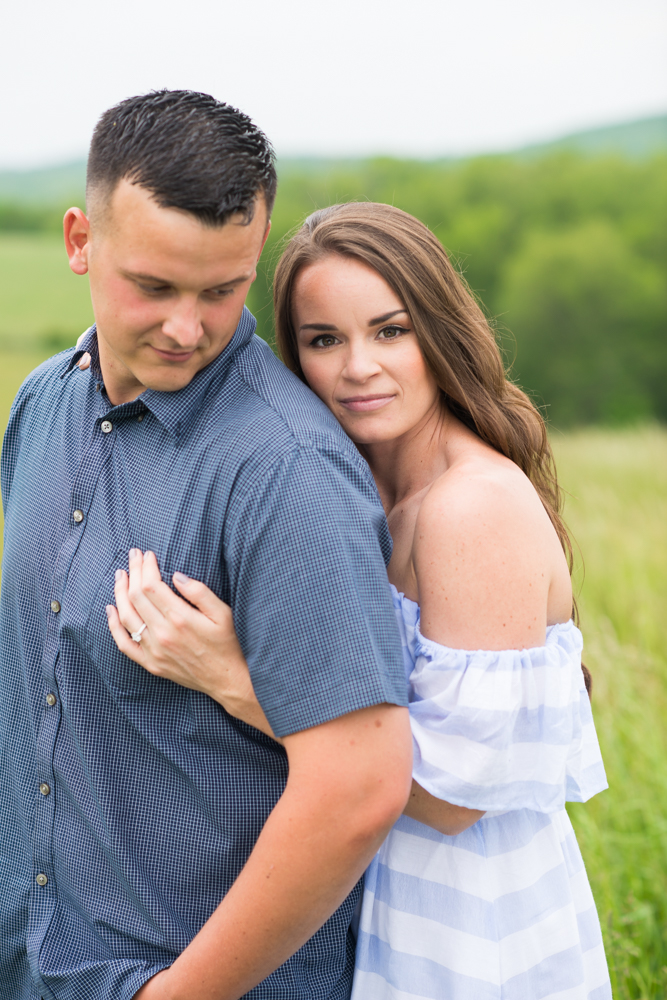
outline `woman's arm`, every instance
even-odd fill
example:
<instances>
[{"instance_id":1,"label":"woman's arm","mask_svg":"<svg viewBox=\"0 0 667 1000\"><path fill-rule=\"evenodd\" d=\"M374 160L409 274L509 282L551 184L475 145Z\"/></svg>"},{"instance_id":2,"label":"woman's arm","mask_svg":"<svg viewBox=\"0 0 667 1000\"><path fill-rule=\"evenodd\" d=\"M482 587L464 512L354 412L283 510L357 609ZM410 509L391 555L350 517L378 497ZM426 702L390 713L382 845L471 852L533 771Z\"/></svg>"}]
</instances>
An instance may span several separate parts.
<instances>
[{"instance_id":1,"label":"woman's arm","mask_svg":"<svg viewBox=\"0 0 667 1000\"><path fill-rule=\"evenodd\" d=\"M255 695L247 664L235 633L231 609L203 584L178 573L174 575L174 584L187 600L182 600L162 581L155 556L135 549L129 555L129 576L123 571L118 571L115 589L117 608L108 606L109 627L119 649L134 661L155 675L167 678L183 686L202 691L222 705L228 713L276 740L273 731ZM414 781L405 814L447 835L456 835L477 821L484 813L455 806L437 799ZM147 626L138 644L127 634L139 629L145 621Z\"/></svg>"},{"instance_id":2,"label":"woman's arm","mask_svg":"<svg viewBox=\"0 0 667 1000\"><path fill-rule=\"evenodd\" d=\"M483 816L484 812L453 805L432 795L428 792L413 779L410 796L404 810L404 814L448 836L456 836L473 825Z\"/></svg>"},{"instance_id":3,"label":"woman's arm","mask_svg":"<svg viewBox=\"0 0 667 1000\"><path fill-rule=\"evenodd\" d=\"M231 609L203 584L180 573L174 574L173 581L185 600L178 597L162 580L155 554L134 549L129 553L129 576L123 569L116 572L115 594L117 607L107 606L107 613L110 631L119 649L135 662L151 673L192 689L201 691L217 701L228 713L277 740L255 695L246 661L236 636ZM140 643L130 637L144 625Z\"/></svg>"}]
</instances>

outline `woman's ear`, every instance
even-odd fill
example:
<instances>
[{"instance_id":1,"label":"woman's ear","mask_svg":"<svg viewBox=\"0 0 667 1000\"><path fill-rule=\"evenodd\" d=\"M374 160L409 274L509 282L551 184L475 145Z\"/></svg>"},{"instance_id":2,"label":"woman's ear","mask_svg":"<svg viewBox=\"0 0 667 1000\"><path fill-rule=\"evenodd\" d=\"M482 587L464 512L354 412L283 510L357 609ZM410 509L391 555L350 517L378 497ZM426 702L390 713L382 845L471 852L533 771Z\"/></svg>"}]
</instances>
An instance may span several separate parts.
<instances>
[{"instance_id":1,"label":"woman's ear","mask_svg":"<svg viewBox=\"0 0 667 1000\"><path fill-rule=\"evenodd\" d=\"M71 270L76 274L83 275L88 272L88 257L90 242L90 221L81 209L72 206L65 214L63 222L63 228L65 244Z\"/></svg>"}]
</instances>

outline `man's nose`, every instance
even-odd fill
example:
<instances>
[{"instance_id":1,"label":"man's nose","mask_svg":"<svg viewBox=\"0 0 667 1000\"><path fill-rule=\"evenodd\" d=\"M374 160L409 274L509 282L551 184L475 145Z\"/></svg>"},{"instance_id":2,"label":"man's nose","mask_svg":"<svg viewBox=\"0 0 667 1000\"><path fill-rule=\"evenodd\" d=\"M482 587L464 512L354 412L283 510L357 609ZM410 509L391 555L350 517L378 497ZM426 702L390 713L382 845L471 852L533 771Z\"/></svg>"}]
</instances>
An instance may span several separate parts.
<instances>
[{"instance_id":1,"label":"man's nose","mask_svg":"<svg viewBox=\"0 0 667 1000\"><path fill-rule=\"evenodd\" d=\"M196 300L184 299L176 304L162 325L162 332L181 347L191 347L196 346L203 334L201 318Z\"/></svg>"}]
</instances>

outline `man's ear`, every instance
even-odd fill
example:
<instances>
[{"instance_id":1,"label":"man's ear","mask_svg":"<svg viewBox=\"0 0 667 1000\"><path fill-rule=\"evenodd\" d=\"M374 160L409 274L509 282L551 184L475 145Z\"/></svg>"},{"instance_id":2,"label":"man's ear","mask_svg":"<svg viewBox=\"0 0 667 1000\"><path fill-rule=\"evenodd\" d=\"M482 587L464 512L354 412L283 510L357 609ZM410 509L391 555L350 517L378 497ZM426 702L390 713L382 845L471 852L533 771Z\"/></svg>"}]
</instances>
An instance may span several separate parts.
<instances>
[{"instance_id":1,"label":"man's ear","mask_svg":"<svg viewBox=\"0 0 667 1000\"><path fill-rule=\"evenodd\" d=\"M65 214L63 222L64 239L70 267L75 274L82 275L88 273L88 258L90 243L90 221L81 209L72 206Z\"/></svg>"}]
</instances>

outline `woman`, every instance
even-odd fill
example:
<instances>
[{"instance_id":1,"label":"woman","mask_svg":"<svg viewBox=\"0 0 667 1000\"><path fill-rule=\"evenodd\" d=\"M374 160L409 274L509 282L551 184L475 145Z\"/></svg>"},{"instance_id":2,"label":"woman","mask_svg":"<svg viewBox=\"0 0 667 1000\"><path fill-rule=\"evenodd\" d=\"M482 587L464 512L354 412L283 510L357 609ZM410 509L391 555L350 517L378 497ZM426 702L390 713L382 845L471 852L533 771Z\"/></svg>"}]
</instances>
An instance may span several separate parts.
<instances>
[{"instance_id":1,"label":"woman","mask_svg":"<svg viewBox=\"0 0 667 1000\"><path fill-rule=\"evenodd\" d=\"M602 998L611 996L597 914L564 801L584 801L607 786L580 663L582 640L571 616L570 543L560 515L560 496L543 421L528 397L507 379L494 338L481 310L433 235L416 219L387 205L347 204L314 213L288 244L275 277L276 326L282 359L330 408L372 467L395 545L388 569L403 645L414 741L414 781L409 806L367 871L358 938L353 1000L401 998ZM208 693L233 714L271 734L234 635L230 611L201 584L176 574L175 586L200 612L192 610L162 583L154 557L134 551L129 562L134 608L123 573L117 587L118 613L110 608L110 627L119 648L149 670ZM146 595L157 590L181 619L177 630ZM146 621L148 642L137 645L128 636Z\"/></svg>"}]
</instances>

